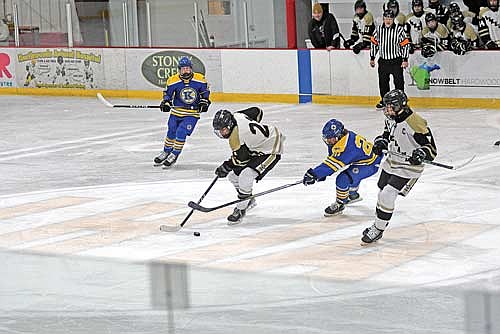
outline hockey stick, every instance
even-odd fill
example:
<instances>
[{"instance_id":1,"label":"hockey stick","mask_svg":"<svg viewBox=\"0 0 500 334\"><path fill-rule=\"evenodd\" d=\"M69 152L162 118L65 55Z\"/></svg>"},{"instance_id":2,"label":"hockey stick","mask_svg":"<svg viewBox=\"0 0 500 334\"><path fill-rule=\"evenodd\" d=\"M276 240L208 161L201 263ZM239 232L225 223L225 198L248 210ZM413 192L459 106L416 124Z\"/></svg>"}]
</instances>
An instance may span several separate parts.
<instances>
[{"instance_id":1,"label":"hockey stick","mask_svg":"<svg viewBox=\"0 0 500 334\"><path fill-rule=\"evenodd\" d=\"M244 199L240 199L225 203L218 206L212 207L211 208L202 206L198 203L191 201L188 204L188 206L195 210L197 210L203 212L209 212L217 210L234 204L248 200L252 198L258 197L287 188L297 185L302 183L302 180L298 181L294 182L296 183L287 184L274 188L258 193Z\"/></svg>"},{"instance_id":2,"label":"hockey stick","mask_svg":"<svg viewBox=\"0 0 500 334\"><path fill-rule=\"evenodd\" d=\"M193 213L195 209L191 209L187 216L183 220L180 225L173 226L167 225L161 225L160 227L160 231L167 232L176 232L180 230L186 223ZM202 195L198 201L197 204L201 203L201 202L211 189L214 185L218 179L218 176L216 176L211 183L204 193Z\"/></svg>"},{"instance_id":3,"label":"hockey stick","mask_svg":"<svg viewBox=\"0 0 500 334\"><path fill-rule=\"evenodd\" d=\"M97 93L97 97L102 103L108 107L113 108L129 108L140 109L155 108L157 109L161 107L158 105L133 105L117 104L113 104L104 98L102 94L101 93ZM171 108L182 108L187 109L186 107L178 106L171 106ZM195 108L190 108L193 109Z\"/></svg>"},{"instance_id":4,"label":"hockey stick","mask_svg":"<svg viewBox=\"0 0 500 334\"><path fill-rule=\"evenodd\" d=\"M470 159L458 165L452 166L454 165L448 165L441 163L427 160L423 160L423 163L432 165L452 170L456 170L461 168L469 164L476 156L477 155L473 155ZM392 151L388 151L384 152L387 153L404 158L407 160L410 159L410 156L400 153Z\"/></svg>"}]
</instances>

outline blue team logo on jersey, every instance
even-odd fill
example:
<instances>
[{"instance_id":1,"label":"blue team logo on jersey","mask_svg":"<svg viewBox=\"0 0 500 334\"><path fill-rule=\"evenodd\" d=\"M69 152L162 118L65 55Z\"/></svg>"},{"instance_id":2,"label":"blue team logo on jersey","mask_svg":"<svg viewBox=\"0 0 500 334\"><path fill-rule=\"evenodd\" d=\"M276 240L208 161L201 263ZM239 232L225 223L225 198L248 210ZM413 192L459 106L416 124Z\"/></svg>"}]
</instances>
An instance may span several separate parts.
<instances>
[{"instance_id":1,"label":"blue team logo on jersey","mask_svg":"<svg viewBox=\"0 0 500 334\"><path fill-rule=\"evenodd\" d=\"M195 101L197 97L197 93L195 89L191 87L187 86L188 87L184 87L180 92L179 97L185 104L193 104Z\"/></svg>"}]
</instances>

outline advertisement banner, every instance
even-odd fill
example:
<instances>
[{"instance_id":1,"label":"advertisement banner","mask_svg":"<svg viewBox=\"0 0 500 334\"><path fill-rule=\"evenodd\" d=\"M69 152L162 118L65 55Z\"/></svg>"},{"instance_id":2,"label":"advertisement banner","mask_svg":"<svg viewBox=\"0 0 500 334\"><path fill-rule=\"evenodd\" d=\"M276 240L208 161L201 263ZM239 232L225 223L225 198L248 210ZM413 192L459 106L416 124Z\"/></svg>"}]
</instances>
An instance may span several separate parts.
<instances>
[{"instance_id":1,"label":"advertisement banner","mask_svg":"<svg viewBox=\"0 0 500 334\"><path fill-rule=\"evenodd\" d=\"M408 91L415 96L432 94L435 97L439 96L446 97L480 97L497 96L500 92L500 64L497 59L498 57L498 52L480 51L474 51L462 56L458 56L450 52L438 52L433 58L423 58L418 52L410 58L410 71L406 72L405 79L408 86ZM420 82L421 77L425 79L425 82ZM428 71L428 75L424 75L424 71ZM422 74L422 76L417 76L417 74Z\"/></svg>"},{"instance_id":2,"label":"advertisement banner","mask_svg":"<svg viewBox=\"0 0 500 334\"><path fill-rule=\"evenodd\" d=\"M193 71L204 74L209 84L211 91L222 91L222 78L220 50L167 50L163 49L141 50L129 49L126 54L126 67L128 88L132 90L138 90L165 89L167 78L178 73L178 62L184 56L189 58L193 64Z\"/></svg>"},{"instance_id":3,"label":"advertisement banner","mask_svg":"<svg viewBox=\"0 0 500 334\"><path fill-rule=\"evenodd\" d=\"M17 87L16 83L15 68L15 62L16 56L15 51L11 51L7 49L2 49L0 52L0 88L10 88Z\"/></svg>"},{"instance_id":4,"label":"advertisement banner","mask_svg":"<svg viewBox=\"0 0 500 334\"><path fill-rule=\"evenodd\" d=\"M47 49L43 50L39 49L24 49L18 51L16 69L17 67L17 83L19 87L42 88L60 88L87 89L104 88L103 61L101 51L97 49L93 50L89 49Z\"/></svg>"}]
</instances>

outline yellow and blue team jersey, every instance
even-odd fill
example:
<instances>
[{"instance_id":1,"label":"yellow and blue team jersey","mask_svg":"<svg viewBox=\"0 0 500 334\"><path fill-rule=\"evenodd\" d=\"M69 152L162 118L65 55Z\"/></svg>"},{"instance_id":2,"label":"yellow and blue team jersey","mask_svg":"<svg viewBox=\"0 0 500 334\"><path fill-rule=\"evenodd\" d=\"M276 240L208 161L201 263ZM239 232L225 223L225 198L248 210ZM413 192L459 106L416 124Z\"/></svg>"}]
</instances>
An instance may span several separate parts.
<instances>
[{"instance_id":1,"label":"yellow and blue team jersey","mask_svg":"<svg viewBox=\"0 0 500 334\"><path fill-rule=\"evenodd\" d=\"M172 101L173 108L171 110L171 114L179 117L192 116L199 118L200 116L198 105L201 98L208 100L210 93L208 84L203 74L195 72L190 80L184 80L180 78L179 73L172 76L167 80L166 89L164 92L164 100Z\"/></svg>"},{"instance_id":2,"label":"yellow and blue team jersey","mask_svg":"<svg viewBox=\"0 0 500 334\"><path fill-rule=\"evenodd\" d=\"M372 150L373 144L363 137L351 131L347 131L349 132L344 136L334 145L328 145L328 157L319 165L312 170L319 180L329 176L348 165L371 165L380 161L379 156L373 153Z\"/></svg>"}]
</instances>

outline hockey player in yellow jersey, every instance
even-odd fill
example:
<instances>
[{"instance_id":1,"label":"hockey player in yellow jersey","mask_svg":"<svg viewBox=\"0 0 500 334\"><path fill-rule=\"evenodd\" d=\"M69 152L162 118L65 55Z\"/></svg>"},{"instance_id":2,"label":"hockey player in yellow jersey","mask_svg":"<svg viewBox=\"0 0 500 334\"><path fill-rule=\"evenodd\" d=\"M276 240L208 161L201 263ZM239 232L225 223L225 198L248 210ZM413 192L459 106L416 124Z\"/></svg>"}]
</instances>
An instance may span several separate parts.
<instances>
[{"instance_id":1,"label":"hockey player in yellow jersey","mask_svg":"<svg viewBox=\"0 0 500 334\"><path fill-rule=\"evenodd\" d=\"M163 151L153 160L156 166L162 165L168 168L176 162L183 148L187 137L192 134L200 117L200 113L206 112L211 102L209 99L210 93L207 82L203 74L194 72L192 63L188 57L182 57L179 61L178 65L179 73L175 74L168 78L167 85L159 108L164 112L170 112L168 123L168 129L165 137Z\"/></svg>"},{"instance_id":2,"label":"hockey player in yellow jersey","mask_svg":"<svg viewBox=\"0 0 500 334\"><path fill-rule=\"evenodd\" d=\"M384 113L386 117L383 134L375 138L372 151L376 154L387 150L386 158L381 167L382 171L378 181L379 191L376 208L376 217L373 225L363 230L362 243L367 244L380 240L392 217L395 206L397 195L406 196L420 177L424 169L423 160L432 161L437 154L437 150L432 133L425 120L408 106L406 93L396 89L385 94L383 99L384 105Z\"/></svg>"},{"instance_id":3,"label":"hockey player in yellow jersey","mask_svg":"<svg viewBox=\"0 0 500 334\"><path fill-rule=\"evenodd\" d=\"M484 7L480 9L479 20L479 35L483 43L487 49L500 49L500 21L499 0L487 0L488 7Z\"/></svg>"},{"instance_id":4,"label":"hockey player in yellow jersey","mask_svg":"<svg viewBox=\"0 0 500 334\"><path fill-rule=\"evenodd\" d=\"M232 152L232 157L225 161L215 170L215 174L222 178L228 176L229 181L234 185L239 199L250 199L239 202L231 215L227 217L229 225L239 224L248 210L255 205L255 200L251 197L254 180L259 181L279 162L282 153L284 137L277 127L260 123L263 116L262 110L256 106L232 113L227 110L219 110L213 117L213 128L216 135L221 138L228 139Z\"/></svg>"}]
</instances>

